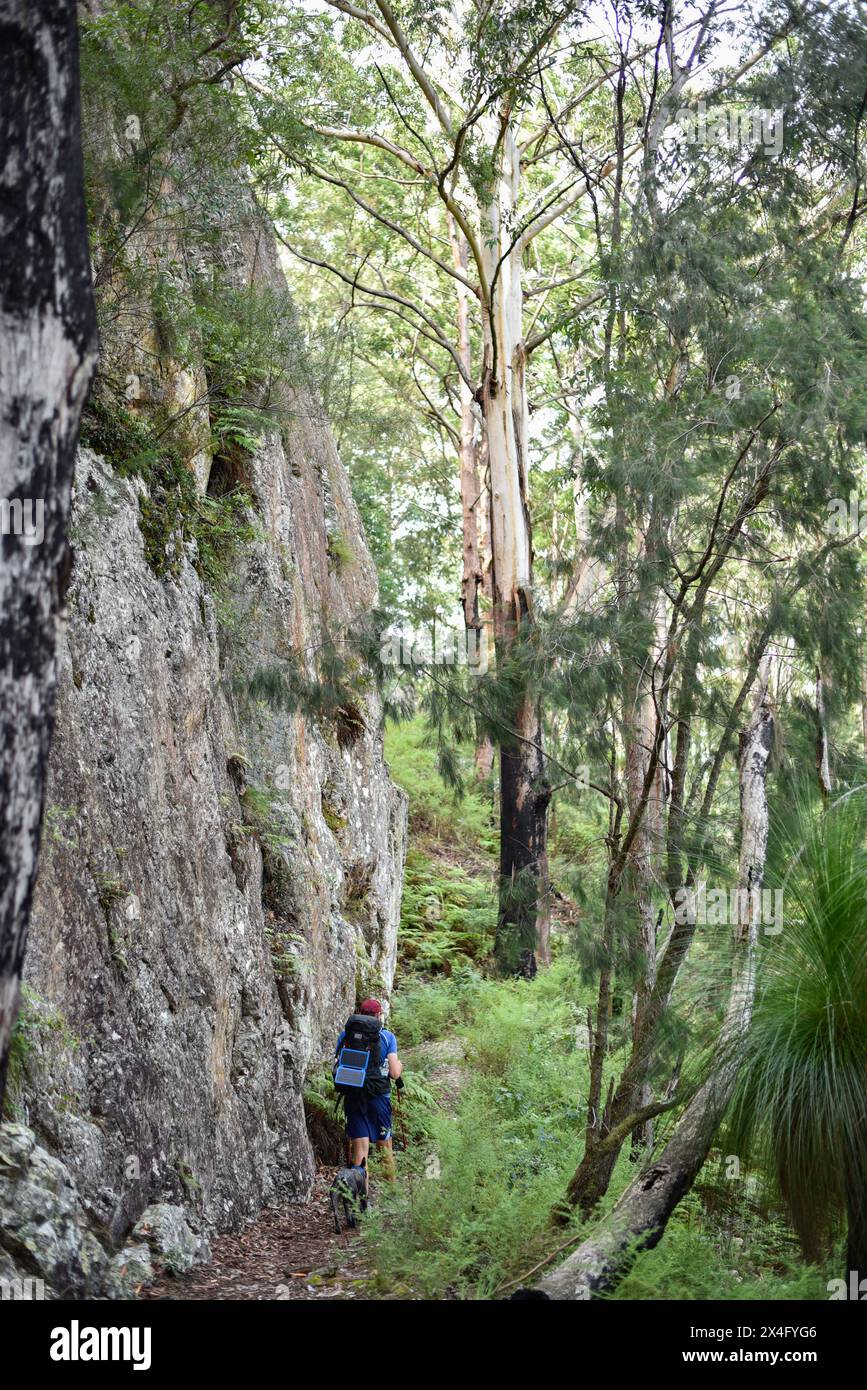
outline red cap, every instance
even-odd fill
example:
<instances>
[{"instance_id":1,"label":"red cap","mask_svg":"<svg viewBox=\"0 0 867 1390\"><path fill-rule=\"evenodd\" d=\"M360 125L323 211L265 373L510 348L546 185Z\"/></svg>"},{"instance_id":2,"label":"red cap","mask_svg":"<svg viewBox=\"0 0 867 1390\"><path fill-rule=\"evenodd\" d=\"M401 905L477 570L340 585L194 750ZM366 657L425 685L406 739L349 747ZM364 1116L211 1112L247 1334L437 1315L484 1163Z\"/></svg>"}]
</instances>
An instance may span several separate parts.
<instances>
[{"instance_id":1,"label":"red cap","mask_svg":"<svg viewBox=\"0 0 867 1390\"><path fill-rule=\"evenodd\" d=\"M359 1012L363 1015L380 1015L382 1012L382 1005L376 998L368 998L361 1004Z\"/></svg>"}]
</instances>

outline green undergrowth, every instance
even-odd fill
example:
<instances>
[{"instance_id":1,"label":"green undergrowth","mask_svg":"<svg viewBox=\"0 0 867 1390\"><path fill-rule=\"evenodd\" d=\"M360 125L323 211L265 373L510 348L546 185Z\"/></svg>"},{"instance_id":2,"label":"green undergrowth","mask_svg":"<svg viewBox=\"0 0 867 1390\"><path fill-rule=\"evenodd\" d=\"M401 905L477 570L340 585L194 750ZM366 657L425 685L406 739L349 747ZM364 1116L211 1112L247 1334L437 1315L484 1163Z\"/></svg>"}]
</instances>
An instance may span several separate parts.
<instances>
[{"instance_id":1,"label":"green undergrowth","mask_svg":"<svg viewBox=\"0 0 867 1390\"><path fill-rule=\"evenodd\" d=\"M470 785L460 798L438 776L436 752L421 718L387 727L386 754L393 778L409 795L409 845L406 861L398 946L401 971L413 974L449 973L470 963L485 965L493 950L496 921L496 837L492 804L484 789Z\"/></svg>"},{"instance_id":2,"label":"green undergrowth","mask_svg":"<svg viewBox=\"0 0 867 1390\"><path fill-rule=\"evenodd\" d=\"M457 970L452 977L407 985L396 1003L392 1021L408 1063L402 1113L410 1147L398 1157L401 1181L394 1190L378 1187L376 1207L365 1229L374 1273L374 1296L388 1296L397 1284L410 1296L435 1300L504 1298L567 1241L562 1258L593 1225L576 1219L566 1231L553 1228L549 1219L582 1153L588 1056L581 1037L588 996L575 958L563 957L534 982L493 980L472 968ZM765 1208L752 1194L756 1183L727 1178L718 1154L706 1166L696 1187L678 1206L658 1247L637 1256L633 1269L611 1296L619 1300L781 1300L826 1298L827 1273L803 1264L792 1231L778 1210ZM453 1104L443 1104L437 1046L425 1057L425 1045L450 1039L464 1081ZM626 1149L621 1156L600 1216L612 1206L636 1171Z\"/></svg>"},{"instance_id":3,"label":"green undergrowth","mask_svg":"<svg viewBox=\"0 0 867 1390\"><path fill-rule=\"evenodd\" d=\"M422 970L452 972L456 965L489 957L493 947L497 913L493 882L470 873L459 865L436 859L423 847L411 846L407 853L399 945L402 962Z\"/></svg>"},{"instance_id":4,"label":"green undergrowth","mask_svg":"<svg viewBox=\"0 0 867 1390\"><path fill-rule=\"evenodd\" d=\"M201 492L191 467L178 449L161 439L154 422L95 395L89 402L82 419L81 442L103 456L119 476L141 478L148 488L139 500L139 520L147 563L159 578L179 576L186 546L193 541L192 562L204 583L217 590L229 574L239 548L257 537L253 498L242 486L214 496Z\"/></svg>"},{"instance_id":5,"label":"green undergrowth","mask_svg":"<svg viewBox=\"0 0 867 1390\"><path fill-rule=\"evenodd\" d=\"M744 1195L733 1196L709 1162L702 1182L682 1200L670 1219L663 1239L657 1247L640 1255L630 1272L611 1296L615 1300L734 1301L739 1300L778 1301L827 1298L827 1273L802 1262L791 1228L782 1218L756 1210ZM718 1210L724 1198L724 1211Z\"/></svg>"},{"instance_id":6,"label":"green undergrowth","mask_svg":"<svg viewBox=\"0 0 867 1390\"><path fill-rule=\"evenodd\" d=\"M562 961L537 983L493 981L472 970L457 971L450 979L410 988L394 1011L394 1025L402 1048L409 1039L422 1054L420 1081L428 1089L436 1089L437 1063L425 1065L420 1041L444 1035L456 1042L463 1082L451 1113L441 1107L425 1113L423 1129L400 1159L402 1181L393 1192L380 1190L376 1213L367 1227L380 1294L396 1281L424 1298L487 1298L522 1259L529 1243L544 1236L549 1211L577 1158L578 1101L585 1077L585 1057L575 1047L576 1006L568 1001L578 989L572 963ZM412 1118L417 1074L409 1065L403 1111Z\"/></svg>"},{"instance_id":7,"label":"green undergrowth","mask_svg":"<svg viewBox=\"0 0 867 1390\"><path fill-rule=\"evenodd\" d=\"M408 793L410 831L414 841L420 837L449 843L457 853L494 859L497 852L497 830L493 804L485 788L469 783L460 797L438 775L436 747L423 718L418 717L403 723L389 723L386 736L386 756L393 778ZM468 766L461 769L466 777Z\"/></svg>"},{"instance_id":8,"label":"green undergrowth","mask_svg":"<svg viewBox=\"0 0 867 1390\"><path fill-rule=\"evenodd\" d=\"M410 840L401 928L399 971L390 1021L406 1064L406 1088L396 1127L409 1146L398 1154L399 1182L393 1190L380 1183L364 1230L372 1272L371 1296L449 1300L507 1298L512 1289L566 1255L595 1222L555 1229L549 1218L583 1152L588 1074L587 1010L595 1005L596 982L580 943L563 930L554 940L554 964L532 982L497 979L490 958L495 924L495 838L490 804L482 790L473 788L459 801L441 781L421 719L388 729L385 749L394 776L410 797ZM611 1296L618 1300L758 1300L825 1299L828 1273L803 1263L795 1237L779 1207L760 1199L760 1174L729 1176L725 1154L715 1153L673 1215L658 1247L638 1254L632 1269ZM588 826L577 813L560 821L558 857L592 870L599 851ZM637 1171L625 1146L599 1216L609 1210ZM603 1087L622 1070L629 1043L628 1015L615 1031L620 1047L607 1058ZM663 1056L660 1075L670 1075L670 1062ZM577 933L591 930L579 916ZM671 1117L656 1126L662 1137Z\"/></svg>"}]
</instances>

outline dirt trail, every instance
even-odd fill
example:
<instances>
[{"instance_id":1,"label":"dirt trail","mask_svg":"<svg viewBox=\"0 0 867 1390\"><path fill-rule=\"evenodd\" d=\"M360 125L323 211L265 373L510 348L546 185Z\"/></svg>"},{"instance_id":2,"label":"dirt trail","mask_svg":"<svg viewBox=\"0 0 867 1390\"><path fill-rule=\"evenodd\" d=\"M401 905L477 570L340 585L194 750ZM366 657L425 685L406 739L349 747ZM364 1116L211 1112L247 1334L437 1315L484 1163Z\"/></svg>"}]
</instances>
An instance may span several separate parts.
<instances>
[{"instance_id":1,"label":"dirt trail","mask_svg":"<svg viewBox=\"0 0 867 1390\"><path fill-rule=\"evenodd\" d=\"M335 1234L327 1193L336 1169L320 1167L309 1203L265 1210L242 1232L215 1237L212 1241L212 1260L176 1277L164 1274L140 1292L140 1298L147 1300L272 1300L369 1298L370 1271L364 1267L356 1231Z\"/></svg>"},{"instance_id":2,"label":"dirt trail","mask_svg":"<svg viewBox=\"0 0 867 1390\"><path fill-rule=\"evenodd\" d=\"M411 1071L414 1061L424 1064L425 1084L437 1093L441 1107L452 1114L456 1110L458 1098L466 1076L463 1041L457 1037L451 1036L435 1041L428 1041L407 1049L404 1055L408 1068L407 1083L411 1086Z\"/></svg>"},{"instance_id":3,"label":"dirt trail","mask_svg":"<svg viewBox=\"0 0 867 1390\"><path fill-rule=\"evenodd\" d=\"M264 1210L244 1231L212 1238L212 1260L178 1276L164 1273L138 1294L142 1300L243 1300L381 1299L389 1296L374 1291L372 1271L365 1264L364 1247L354 1230L336 1234L327 1194L336 1169L322 1165L317 1171L313 1192L308 1203ZM415 1063L445 1110L454 1113L465 1074L462 1040L452 1037L423 1043L405 1051L409 1088ZM371 1178L372 1197L375 1201L375 1172ZM401 1156L397 1154L399 1181Z\"/></svg>"}]
</instances>

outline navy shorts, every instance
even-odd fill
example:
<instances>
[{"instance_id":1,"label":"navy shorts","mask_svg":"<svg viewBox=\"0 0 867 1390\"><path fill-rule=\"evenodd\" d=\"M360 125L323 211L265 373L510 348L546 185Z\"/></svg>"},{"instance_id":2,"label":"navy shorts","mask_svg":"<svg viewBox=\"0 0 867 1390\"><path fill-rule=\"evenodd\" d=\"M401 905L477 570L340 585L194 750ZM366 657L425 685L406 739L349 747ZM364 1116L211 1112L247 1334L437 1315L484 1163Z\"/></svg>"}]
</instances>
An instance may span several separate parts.
<instances>
[{"instance_id":1,"label":"navy shorts","mask_svg":"<svg viewBox=\"0 0 867 1390\"><path fill-rule=\"evenodd\" d=\"M345 1095L346 1134L349 1139L367 1138L372 1142L384 1142L392 1137L392 1108L390 1095L357 1097Z\"/></svg>"}]
</instances>

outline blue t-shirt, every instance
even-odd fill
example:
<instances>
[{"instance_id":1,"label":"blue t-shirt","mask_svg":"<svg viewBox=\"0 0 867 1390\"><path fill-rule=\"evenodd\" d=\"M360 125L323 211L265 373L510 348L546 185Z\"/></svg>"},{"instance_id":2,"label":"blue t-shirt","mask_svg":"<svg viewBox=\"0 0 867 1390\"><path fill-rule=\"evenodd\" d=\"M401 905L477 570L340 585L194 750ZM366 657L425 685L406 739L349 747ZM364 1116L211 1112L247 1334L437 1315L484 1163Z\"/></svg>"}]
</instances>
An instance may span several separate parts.
<instances>
[{"instance_id":1,"label":"blue t-shirt","mask_svg":"<svg viewBox=\"0 0 867 1390\"><path fill-rule=\"evenodd\" d=\"M395 1035L387 1029L383 1028L380 1035L380 1073L384 1078L388 1078L388 1070L387 1057L391 1054L397 1054L398 1049ZM338 1055L345 1039L345 1030L342 1030L338 1038L334 1055Z\"/></svg>"}]
</instances>

